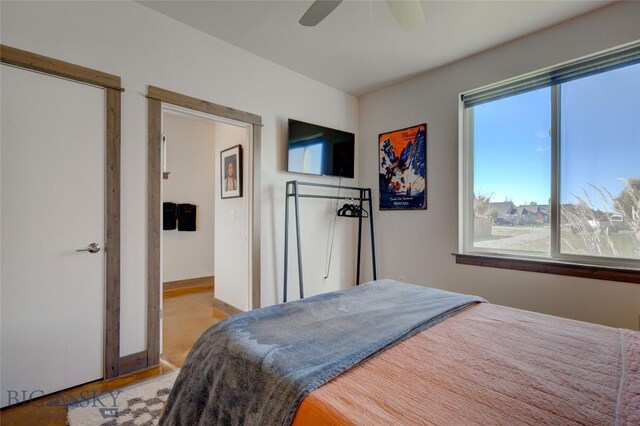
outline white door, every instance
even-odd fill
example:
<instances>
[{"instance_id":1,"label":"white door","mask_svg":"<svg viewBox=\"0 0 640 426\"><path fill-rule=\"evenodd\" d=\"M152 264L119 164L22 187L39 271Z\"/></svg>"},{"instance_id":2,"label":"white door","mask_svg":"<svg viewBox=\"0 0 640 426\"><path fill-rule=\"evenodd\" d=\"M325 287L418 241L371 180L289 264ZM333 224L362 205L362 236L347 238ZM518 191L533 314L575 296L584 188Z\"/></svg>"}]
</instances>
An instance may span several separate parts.
<instances>
[{"instance_id":1,"label":"white door","mask_svg":"<svg viewBox=\"0 0 640 426\"><path fill-rule=\"evenodd\" d=\"M105 242L104 216L105 172L105 91L101 89L32 72L0 65L0 122L1 230L0 265L1 327L0 366L1 404L5 406L87 382L103 378ZM96 253L76 250L85 248L91 243L99 244L101 250Z\"/></svg>"}]
</instances>

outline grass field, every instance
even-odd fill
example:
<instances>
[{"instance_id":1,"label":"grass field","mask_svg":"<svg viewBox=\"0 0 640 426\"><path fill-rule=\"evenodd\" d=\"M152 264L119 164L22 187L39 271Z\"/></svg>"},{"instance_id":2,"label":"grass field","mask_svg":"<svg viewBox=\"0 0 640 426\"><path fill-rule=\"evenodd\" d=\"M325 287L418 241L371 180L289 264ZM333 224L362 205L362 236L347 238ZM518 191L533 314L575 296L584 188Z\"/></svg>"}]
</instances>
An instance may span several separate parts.
<instances>
[{"instance_id":1,"label":"grass field","mask_svg":"<svg viewBox=\"0 0 640 426\"><path fill-rule=\"evenodd\" d=\"M561 234L561 249L563 253L584 255L640 259L640 242L632 231L622 231L607 235L598 235L578 234L562 229ZM525 252L537 254L548 254L550 250L550 228L547 224L540 226L493 226L491 236L475 237L474 246L482 248Z\"/></svg>"},{"instance_id":2,"label":"grass field","mask_svg":"<svg viewBox=\"0 0 640 426\"><path fill-rule=\"evenodd\" d=\"M622 231L604 236L601 234L599 243L594 243L599 249L599 251L588 247L587 241L593 241L593 237L576 234L569 232L562 232L561 237L561 249L563 253L612 257L619 257L640 259L640 244L637 239L631 231Z\"/></svg>"}]
</instances>

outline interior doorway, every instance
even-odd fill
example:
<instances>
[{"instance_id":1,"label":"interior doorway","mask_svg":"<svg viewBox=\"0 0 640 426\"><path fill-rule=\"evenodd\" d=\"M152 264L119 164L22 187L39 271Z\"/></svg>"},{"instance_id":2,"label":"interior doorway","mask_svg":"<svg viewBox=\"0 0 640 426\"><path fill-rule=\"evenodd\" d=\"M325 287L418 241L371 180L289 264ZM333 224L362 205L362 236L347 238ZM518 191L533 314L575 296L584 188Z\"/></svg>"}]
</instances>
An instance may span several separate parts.
<instances>
[{"instance_id":1,"label":"interior doorway","mask_svg":"<svg viewBox=\"0 0 640 426\"><path fill-rule=\"evenodd\" d=\"M161 196L162 205L161 260L161 360L179 368L195 342L211 325L229 316L214 306L221 301L240 310L250 310L250 290L249 279L250 269L248 239L250 232L248 197L242 196L251 193L242 187L245 182L250 181L251 171L245 168L251 149L250 125L181 107L162 104L162 159Z\"/></svg>"},{"instance_id":2,"label":"interior doorway","mask_svg":"<svg viewBox=\"0 0 640 426\"><path fill-rule=\"evenodd\" d=\"M261 174L260 167L262 118L257 115L153 86L148 86L148 201L147 304L147 349L141 357L146 355L146 367L160 364L162 316L162 227L162 194L163 168L162 129L163 109L169 109L178 112L232 125L245 129L245 145L242 150L243 188L239 197L221 200L216 196L216 201L224 210L216 212L216 240L223 240L224 251L231 250L235 253L243 253L243 257L221 263L215 262L215 298L212 298L218 307L229 314L260 307L260 201ZM244 306L236 306L223 289L233 289L233 280L223 279L223 275L237 277L238 272L246 272L246 279L246 298L239 299ZM238 143L221 132L217 140L222 143L216 145L216 150L227 149L226 142L232 146ZM235 207L242 204L244 213L240 215ZM216 168L216 180L221 178L220 169ZM236 232L240 226L245 232ZM216 243L217 253L221 245Z\"/></svg>"}]
</instances>

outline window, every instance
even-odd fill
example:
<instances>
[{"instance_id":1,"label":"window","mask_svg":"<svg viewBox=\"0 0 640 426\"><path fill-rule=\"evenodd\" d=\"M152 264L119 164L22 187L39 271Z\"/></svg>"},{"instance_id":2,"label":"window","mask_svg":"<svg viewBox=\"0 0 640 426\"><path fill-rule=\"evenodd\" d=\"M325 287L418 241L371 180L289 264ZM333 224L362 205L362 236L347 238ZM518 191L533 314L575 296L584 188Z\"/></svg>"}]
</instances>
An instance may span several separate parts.
<instances>
[{"instance_id":1,"label":"window","mask_svg":"<svg viewBox=\"0 0 640 426\"><path fill-rule=\"evenodd\" d=\"M463 94L461 197L461 253L630 269L640 269L640 43L518 78Z\"/></svg>"}]
</instances>

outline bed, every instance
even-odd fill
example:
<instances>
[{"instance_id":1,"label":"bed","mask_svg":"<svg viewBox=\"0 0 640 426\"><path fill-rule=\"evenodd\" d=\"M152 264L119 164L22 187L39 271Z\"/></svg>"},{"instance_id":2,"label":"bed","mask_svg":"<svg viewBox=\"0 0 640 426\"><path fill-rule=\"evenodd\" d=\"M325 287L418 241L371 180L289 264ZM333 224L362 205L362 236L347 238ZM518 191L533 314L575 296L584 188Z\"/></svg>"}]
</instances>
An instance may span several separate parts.
<instances>
[{"instance_id":1,"label":"bed","mask_svg":"<svg viewBox=\"0 0 640 426\"><path fill-rule=\"evenodd\" d=\"M267 417L257 407L256 398L279 411L289 382L301 382L285 368L267 366L269 386L256 385L250 373L254 363L264 370L274 353L282 351L283 346L268 349L263 357L250 356L241 338L230 338L223 351L233 353L228 360L211 364L211 357L220 358L211 351L212 341L204 336L191 353L171 394L161 424L205 424L380 425L384 424L459 425L622 425L640 425L640 333L564 319L485 303L481 298L454 296L455 312L444 314L440 311L424 325L409 327L410 331L379 348L335 374L332 364L323 365L320 370L333 372L322 377L312 376L312 386L294 387L287 416ZM360 303L362 298L358 292L358 303L375 318L386 312L374 303ZM416 296L411 294L402 310L419 312L431 309L416 303ZM242 379L237 374L219 375L220 368L241 363ZM298 314L316 316L310 304L293 305ZM395 293L406 288L402 283L385 282L385 290ZM332 329L319 315L306 324L316 324L320 330ZM324 362L340 349L330 349L312 361ZM281 308L271 308L285 325L292 312L282 313ZM313 348L313 343L303 337L304 344L293 344L305 356L304 347ZM441 294L436 290L424 296L427 301ZM249 340L264 345L266 339L253 336ZM224 381L224 388L213 389L211 383ZM324 305L337 304L334 300L320 298ZM392 317L402 322L405 314L399 312ZM244 320L254 325L260 322L252 317ZM292 325L275 327L279 329L297 328ZM350 306L346 318L354 318ZM365 285L374 290L379 283ZM344 342L355 339L351 334Z\"/></svg>"}]
</instances>

